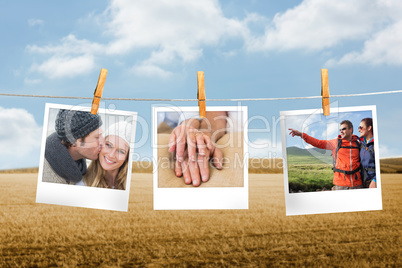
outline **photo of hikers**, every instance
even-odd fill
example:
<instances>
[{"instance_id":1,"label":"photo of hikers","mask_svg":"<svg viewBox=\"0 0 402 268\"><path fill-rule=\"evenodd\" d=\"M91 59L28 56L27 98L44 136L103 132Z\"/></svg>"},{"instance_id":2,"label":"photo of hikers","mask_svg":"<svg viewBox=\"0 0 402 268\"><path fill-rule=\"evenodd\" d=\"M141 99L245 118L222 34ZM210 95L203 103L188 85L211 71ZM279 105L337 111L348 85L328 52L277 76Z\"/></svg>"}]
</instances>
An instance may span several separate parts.
<instances>
[{"instance_id":1,"label":"photo of hikers","mask_svg":"<svg viewBox=\"0 0 402 268\"><path fill-rule=\"evenodd\" d=\"M376 188L379 181L378 152L378 148L375 144L376 140L376 122L373 118L372 110L351 111L334 113L326 117L321 113L288 115L285 119L285 132L281 134L286 136L286 158L288 186L289 193L297 193L362 189L367 188Z\"/></svg>"},{"instance_id":2,"label":"photo of hikers","mask_svg":"<svg viewBox=\"0 0 402 268\"><path fill-rule=\"evenodd\" d=\"M128 171L131 136L133 127L131 122L126 121L124 117L108 116L97 114L93 114L89 111L62 109L51 109L48 131L46 143L42 182L46 182L124 190L125 191Z\"/></svg>"},{"instance_id":3,"label":"photo of hikers","mask_svg":"<svg viewBox=\"0 0 402 268\"><path fill-rule=\"evenodd\" d=\"M244 187L244 158L243 145L244 141L243 134L243 116L241 111L206 111L206 118L199 118L199 111L161 111L157 113L157 131L158 183L158 187L164 188L179 187Z\"/></svg>"}]
</instances>

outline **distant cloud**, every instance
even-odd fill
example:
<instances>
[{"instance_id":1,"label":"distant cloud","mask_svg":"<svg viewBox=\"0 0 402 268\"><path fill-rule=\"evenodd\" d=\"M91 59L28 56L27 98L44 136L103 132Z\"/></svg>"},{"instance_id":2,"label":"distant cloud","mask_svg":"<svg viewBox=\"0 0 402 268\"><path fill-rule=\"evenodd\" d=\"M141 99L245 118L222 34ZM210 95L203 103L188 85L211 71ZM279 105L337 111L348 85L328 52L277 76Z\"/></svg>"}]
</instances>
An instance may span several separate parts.
<instances>
[{"instance_id":1,"label":"distant cloud","mask_svg":"<svg viewBox=\"0 0 402 268\"><path fill-rule=\"evenodd\" d=\"M31 28L32 27L39 25L43 25L44 23L44 21L40 19L30 19L28 20L28 24Z\"/></svg>"},{"instance_id":2,"label":"distant cloud","mask_svg":"<svg viewBox=\"0 0 402 268\"><path fill-rule=\"evenodd\" d=\"M30 85L38 84L42 81L39 79L33 79L25 78L24 81L25 84Z\"/></svg>"},{"instance_id":3,"label":"distant cloud","mask_svg":"<svg viewBox=\"0 0 402 268\"><path fill-rule=\"evenodd\" d=\"M386 145L382 144L380 144L379 147L379 154L380 158L387 158L398 157L402 157L402 153L396 149L391 147L391 148Z\"/></svg>"},{"instance_id":4,"label":"distant cloud","mask_svg":"<svg viewBox=\"0 0 402 268\"><path fill-rule=\"evenodd\" d=\"M270 24L266 26L265 34L252 39L248 42L248 49L253 50L278 50L282 51L298 49L313 51L332 47L346 40L357 40L367 37L376 26L383 21L384 16L380 11L376 2L368 2L363 0L353 1L342 0L336 1L306 0L297 6L282 13L277 13Z\"/></svg>"},{"instance_id":5,"label":"distant cloud","mask_svg":"<svg viewBox=\"0 0 402 268\"><path fill-rule=\"evenodd\" d=\"M328 124L327 123L326 135L325 139L332 139L337 137L339 132L339 124L335 122L333 122Z\"/></svg>"},{"instance_id":6,"label":"distant cloud","mask_svg":"<svg viewBox=\"0 0 402 268\"><path fill-rule=\"evenodd\" d=\"M93 70L95 67L94 57L91 54L74 57L66 56L54 56L46 61L39 65L35 64L31 66L31 71L35 71L41 73L47 77L53 79L57 78L72 77L85 74Z\"/></svg>"},{"instance_id":7,"label":"distant cloud","mask_svg":"<svg viewBox=\"0 0 402 268\"><path fill-rule=\"evenodd\" d=\"M132 69L132 70L136 75L140 76L151 77L169 78L172 74L171 72L163 70L163 69L157 66L153 65L141 64L143 65L135 66Z\"/></svg>"},{"instance_id":8,"label":"distant cloud","mask_svg":"<svg viewBox=\"0 0 402 268\"><path fill-rule=\"evenodd\" d=\"M199 49L204 46L215 45L227 38L236 37L240 37L246 33L247 29L242 21L235 19L230 19L225 17L219 5L218 1L212 0L201 1L203 2L174 0L169 1L157 0L150 3L147 1L127 1L112 1L109 9L110 23L108 23L108 33L116 38L109 46L109 52L114 54L124 53L138 47L151 47L158 48L153 52L162 53L168 53L173 56L185 60L191 60L199 56Z\"/></svg>"},{"instance_id":9,"label":"distant cloud","mask_svg":"<svg viewBox=\"0 0 402 268\"><path fill-rule=\"evenodd\" d=\"M368 64L377 65L381 64L396 65L402 65L402 35L398 33L402 33L402 17L400 22L396 23L377 33L371 38L364 43L364 46L361 52L352 52L345 55L338 60L334 59L329 59L325 65L331 67L331 66L351 64Z\"/></svg>"},{"instance_id":10,"label":"distant cloud","mask_svg":"<svg viewBox=\"0 0 402 268\"><path fill-rule=\"evenodd\" d=\"M273 158L282 157L282 145L280 141L274 141L274 142L268 139L258 138L248 144L248 148L250 157L259 158Z\"/></svg>"},{"instance_id":11,"label":"distant cloud","mask_svg":"<svg viewBox=\"0 0 402 268\"><path fill-rule=\"evenodd\" d=\"M109 55L125 55L142 48L148 48L152 49L147 59L133 64L133 70L137 73L146 76L154 75L160 77L168 77L171 72L163 70L162 66L175 62L189 62L199 59L203 54L203 47L221 45L228 39L235 38L244 38L248 33L247 22L225 17L217 1L213 0L207 0L203 2L174 0L170 1L156 0L151 3L147 1L132 1L122 0L120 1L112 1L104 13L98 16L92 16L94 20L105 21L104 26L107 30L103 34L111 37L110 42L104 44L78 39L71 34L61 40L59 44L43 46L29 45L26 49L32 53L51 54L51 58L60 58L60 56L67 56L85 54L93 57ZM58 72L57 76L52 75L51 72L45 71L48 60L42 64L36 65L32 70L39 70L37 66L43 66L41 73L49 77L64 77L73 74ZM99 20L99 16L105 19Z\"/></svg>"},{"instance_id":12,"label":"distant cloud","mask_svg":"<svg viewBox=\"0 0 402 268\"><path fill-rule=\"evenodd\" d=\"M27 46L27 50L32 53L42 54L46 56L51 55L45 61L39 64L35 63L30 66L30 71L40 73L46 77L52 79L69 77L73 77L86 74L94 70L95 64L95 54L100 54L103 50L103 45L97 44L84 39L82 40L77 39L75 36L71 34L61 39L62 40L58 45L50 45L39 47L41 46L31 45Z\"/></svg>"},{"instance_id":13,"label":"distant cloud","mask_svg":"<svg viewBox=\"0 0 402 268\"><path fill-rule=\"evenodd\" d=\"M232 51L226 51L221 53L224 57L228 58L236 56L238 53L238 51L234 50L230 50Z\"/></svg>"},{"instance_id":14,"label":"distant cloud","mask_svg":"<svg viewBox=\"0 0 402 268\"><path fill-rule=\"evenodd\" d=\"M402 38L399 34L402 30L402 2L398 0L376 1L369 1L361 0L353 1L343 0L335 1L305 0L297 6L282 13L277 13L271 23L267 25L264 36L254 36L246 41L248 51L279 51L300 50L313 52L334 48L339 45L352 41L365 42L361 50L347 53L339 58L331 58L323 65L328 67L346 64L368 64L377 65L381 64L396 65L402 65Z\"/></svg>"},{"instance_id":15,"label":"distant cloud","mask_svg":"<svg viewBox=\"0 0 402 268\"><path fill-rule=\"evenodd\" d=\"M29 45L27 46L27 50L32 53L42 54L47 55L47 54L61 56L73 55L92 54L98 54L104 52L104 45L100 44L84 39L78 39L74 34L70 34L61 39L59 43L55 45L50 44L45 46Z\"/></svg>"},{"instance_id":16,"label":"distant cloud","mask_svg":"<svg viewBox=\"0 0 402 268\"><path fill-rule=\"evenodd\" d=\"M286 130L290 129L288 128L295 129L301 131L305 131L307 130L302 127L306 125L306 121L309 120L310 115L294 115L290 116L286 116Z\"/></svg>"},{"instance_id":17,"label":"distant cloud","mask_svg":"<svg viewBox=\"0 0 402 268\"><path fill-rule=\"evenodd\" d=\"M11 109L0 107L0 129L0 146L1 158L5 157L22 158L41 146L41 132L42 128L35 122L34 116L24 109L11 108ZM25 166L23 162L20 166ZM0 168L2 168L1 163Z\"/></svg>"}]
</instances>

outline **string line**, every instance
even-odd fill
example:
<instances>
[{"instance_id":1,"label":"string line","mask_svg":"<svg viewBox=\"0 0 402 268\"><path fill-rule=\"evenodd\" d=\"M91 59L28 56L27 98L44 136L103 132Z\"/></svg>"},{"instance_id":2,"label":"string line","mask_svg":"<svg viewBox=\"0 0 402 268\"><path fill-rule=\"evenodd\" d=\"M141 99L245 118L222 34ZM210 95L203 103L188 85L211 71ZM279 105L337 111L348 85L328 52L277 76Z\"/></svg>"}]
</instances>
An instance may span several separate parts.
<instances>
[{"instance_id":1,"label":"string line","mask_svg":"<svg viewBox=\"0 0 402 268\"><path fill-rule=\"evenodd\" d=\"M295 97L273 98L251 98L229 99L207 99L204 101L267 101L286 100L309 99L323 98L321 96L307 96L303 97ZM24 97L47 98L73 99L92 99L95 97L86 97L64 96L37 95L24 94L20 94L0 93L0 96ZM102 100L107 100L130 101L175 101L179 102L192 101L198 101L198 99L173 99L151 98L102 98ZM392 91L373 92L367 93L350 94L336 95L331 95L328 97L333 98L346 97L365 96L376 95L389 94L402 93L402 90L396 90Z\"/></svg>"}]
</instances>

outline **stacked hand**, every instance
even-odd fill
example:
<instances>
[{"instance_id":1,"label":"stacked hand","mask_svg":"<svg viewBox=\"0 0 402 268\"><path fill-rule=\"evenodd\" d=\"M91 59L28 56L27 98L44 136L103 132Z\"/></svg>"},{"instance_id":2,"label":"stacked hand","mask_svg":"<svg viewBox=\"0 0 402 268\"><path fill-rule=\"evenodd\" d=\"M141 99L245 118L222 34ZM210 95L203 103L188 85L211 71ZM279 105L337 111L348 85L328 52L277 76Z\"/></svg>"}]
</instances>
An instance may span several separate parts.
<instances>
[{"instance_id":1,"label":"stacked hand","mask_svg":"<svg viewBox=\"0 0 402 268\"><path fill-rule=\"evenodd\" d=\"M199 186L201 182L205 182L209 180L210 173L209 168L209 161L212 157L212 164L218 169L222 169L222 163L223 155L222 151L214 146L209 135L191 126L185 124L181 124L174 129L169 138L169 152L172 153L176 152L175 171L176 176L179 177L183 176L185 184L191 184L194 186Z\"/></svg>"}]
</instances>

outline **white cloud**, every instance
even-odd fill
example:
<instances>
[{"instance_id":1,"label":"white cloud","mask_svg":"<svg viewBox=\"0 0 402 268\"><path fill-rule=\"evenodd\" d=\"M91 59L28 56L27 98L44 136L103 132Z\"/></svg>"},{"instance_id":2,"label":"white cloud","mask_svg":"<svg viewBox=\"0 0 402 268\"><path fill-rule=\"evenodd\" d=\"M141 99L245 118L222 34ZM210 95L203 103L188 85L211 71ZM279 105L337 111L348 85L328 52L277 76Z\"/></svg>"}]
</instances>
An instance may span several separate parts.
<instances>
[{"instance_id":1,"label":"white cloud","mask_svg":"<svg viewBox=\"0 0 402 268\"><path fill-rule=\"evenodd\" d=\"M289 128L301 131L306 131L303 127L308 119L310 115L287 115L286 118L286 132Z\"/></svg>"},{"instance_id":2,"label":"white cloud","mask_svg":"<svg viewBox=\"0 0 402 268\"><path fill-rule=\"evenodd\" d=\"M198 50L202 45L215 45L224 38L240 36L245 33L247 29L241 21L234 19L229 19L224 16L218 2L214 0L201 1L189 1L173 0L169 1L159 0L150 2L145 0L139 1L117 0L111 2L109 9L109 13L111 21L108 25L108 33L116 37L116 41L112 42L109 48L111 53L124 53L136 47L151 47L160 48L160 51L167 49L172 52L176 52L178 57L185 59L193 56L191 55L194 50Z\"/></svg>"},{"instance_id":3,"label":"white cloud","mask_svg":"<svg viewBox=\"0 0 402 268\"><path fill-rule=\"evenodd\" d=\"M111 2L109 6L103 14L98 16L90 16L95 20L104 22L103 26L107 29L103 34L112 37L109 43L101 44L83 39L81 40L70 34L61 40L59 44L43 46L30 45L26 48L32 53L51 54L50 58L40 65L35 65L30 69L37 70L51 78L78 75L78 71L74 73L69 72L69 68L59 68L57 76L48 71L47 65L53 64L52 59L64 58L64 65L66 60L73 55L86 55L86 59L93 58L100 56L126 55L132 51L149 47L152 51L147 59L133 64L133 69L136 73L148 76L152 75L165 77L169 76L170 72L163 70L162 66L169 64L175 61L188 62L196 60L203 55L203 48L207 46L221 45L229 38L244 38L248 33L247 22L234 19L225 18L217 0L196 1L166 0L144 1L115 0ZM91 65L87 60L85 70L89 72Z\"/></svg>"},{"instance_id":4,"label":"white cloud","mask_svg":"<svg viewBox=\"0 0 402 268\"><path fill-rule=\"evenodd\" d=\"M79 75L85 74L93 70L95 66L94 58L93 55L88 54L80 56L75 57L67 56L54 56L46 61L39 65L35 64L31 66L31 71L35 71L41 73L51 79L69 77L73 77Z\"/></svg>"},{"instance_id":5,"label":"white cloud","mask_svg":"<svg viewBox=\"0 0 402 268\"><path fill-rule=\"evenodd\" d=\"M33 27L37 25L43 25L44 23L44 21L40 19L32 19L34 18L28 20L28 25L31 27Z\"/></svg>"},{"instance_id":6,"label":"white cloud","mask_svg":"<svg viewBox=\"0 0 402 268\"><path fill-rule=\"evenodd\" d=\"M337 137L338 136L339 128L339 124L337 123L332 122L332 123L327 124L326 135L327 136L326 139L332 139Z\"/></svg>"},{"instance_id":7,"label":"white cloud","mask_svg":"<svg viewBox=\"0 0 402 268\"><path fill-rule=\"evenodd\" d=\"M362 0L352 1L344 0L334 1L306 0L297 6L282 13L277 13L270 24L266 26L265 34L261 36L255 35L246 41L247 49L251 51L282 51L295 50L318 51L333 48L340 44L352 41L362 41L364 44L361 50L347 53L339 58L333 58L326 61L325 66L332 66L346 64L377 64L402 65L402 38L399 34L402 30L402 2L398 0L386 0L368 1Z\"/></svg>"},{"instance_id":8,"label":"white cloud","mask_svg":"<svg viewBox=\"0 0 402 268\"><path fill-rule=\"evenodd\" d=\"M259 158L273 158L282 157L282 145L280 141L273 142L267 139L262 138L258 138L248 144L248 148L250 157Z\"/></svg>"},{"instance_id":9,"label":"white cloud","mask_svg":"<svg viewBox=\"0 0 402 268\"><path fill-rule=\"evenodd\" d=\"M38 84L42 81L39 79L33 79L25 78L24 81L24 83L30 85Z\"/></svg>"},{"instance_id":10,"label":"white cloud","mask_svg":"<svg viewBox=\"0 0 402 268\"><path fill-rule=\"evenodd\" d=\"M169 78L172 74L171 72L164 70L161 68L157 66L149 64L141 64L143 65L135 66L132 69L132 70L136 75L140 76L151 77Z\"/></svg>"},{"instance_id":11,"label":"white cloud","mask_svg":"<svg viewBox=\"0 0 402 268\"><path fill-rule=\"evenodd\" d=\"M335 46L345 40L357 40L368 36L375 26L383 22L383 14L377 3L372 1L368 2L363 0L353 1L343 0L333 1L311 0L305 0L296 7L285 12L276 14L271 24L267 26L264 36L251 39L248 43L249 50L290 50L294 49L319 50Z\"/></svg>"},{"instance_id":12,"label":"white cloud","mask_svg":"<svg viewBox=\"0 0 402 268\"><path fill-rule=\"evenodd\" d=\"M34 150L40 147L41 143L41 134L42 128L38 126L32 114L24 109L20 109L14 108L8 109L0 107L0 129L0 149L2 157L13 158L16 160L25 156ZM25 166L22 162L20 166Z\"/></svg>"},{"instance_id":13,"label":"white cloud","mask_svg":"<svg viewBox=\"0 0 402 268\"><path fill-rule=\"evenodd\" d=\"M235 56L239 53L238 52L237 50L232 50L228 51L225 51L221 53L222 56L226 58L230 58Z\"/></svg>"},{"instance_id":14,"label":"white cloud","mask_svg":"<svg viewBox=\"0 0 402 268\"><path fill-rule=\"evenodd\" d=\"M386 145L382 144L380 144L379 147L379 154L380 158L385 158L398 157L402 157L402 153L398 150L394 148L391 148Z\"/></svg>"},{"instance_id":15,"label":"white cloud","mask_svg":"<svg viewBox=\"0 0 402 268\"><path fill-rule=\"evenodd\" d=\"M58 44L52 44L40 47L36 45L28 45L27 50L32 53L45 54L58 55L56 56L76 55L89 54L102 53L105 48L102 44L95 43L85 39L79 40L74 34L70 34L67 36L62 38Z\"/></svg>"},{"instance_id":16,"label":"white cloud","mask_svg":"<svg viewBox=\"0 0 402 268\"><path fill-rule=\"evenodd\" d=\"M345 55L339 60L333 59L329 60L326 64L327 66L331 66L347 64L369 64L376 65L381 64L398 65L402 64L402 34L398 34L402 32L402 19L401 21L390 26L374 35L371 39L367 40L364 44L364 47L361 52L352 52Z\"/></svg>"},{"instance_id":17,"label":"white cloud","mask_svg":"<svg viewBox=\"0 0 402 268\"><path fill-rule=\"evenodd\" d=\"M85 19L95 22L100 28L100 34L104 39L109 38L107 42L101 43L85 39L80 39L71 33L56 43L43 46L33 45L26 46L29 52L44 55L43 62L31 65L31 69L51 78L71 77L91 71L96 57L112 57L142 52L141 59L131 63L132 69L138 75L162 77L171 77L171 66L197 60L203 56L204 49L210 47L217 48L217 54L223 57L236 55L236 51L245 48L249 51L287 51L292 50L315 51L329 50L347 42L356 41L364 43L362 51L347 53L339 59L329 59L328 65L356 63L389 64L402 64L402 36L396 33L402 32L402 5L399 0L356 1L342 0L335 1L305 0L293 8L277 14L271 19L255 13L247 13L243 19L229 18L224 15L218 0L191 1L173 0L169 1L163 0L145 1L113 0L102 14L91 14ZM54 64L54 59L61 59L64 67L58 69L55 75L47 67ZM236 48L230 47L228 51L224 51L227 41L239 40L245 44ZM83 61L79 71L73 72L65 66L79 61ZM33 20L30 24L37 24L42 22ZM331 55L331 50L325 55Z\"/></svg>"},{"instance_id":18,"label":"white cloud","mask_svg":"<svg viewBox=\"0 0 402 268\"><path fill-rule=\"evenodd\" d=\"M104 50L103 45L91 42L85 39L81 40L77 39L75 36L71 34L61 39L60 44L43 46L43 47L32 45L27 46L27 50L32 53L42 54L51 57L39 64L35 63L31 65L30 70L32 72L37 72L51 79L69 77L73 77L89 73L95 68L95 54L99 54Z\"/></svg>"}]
</instances>

